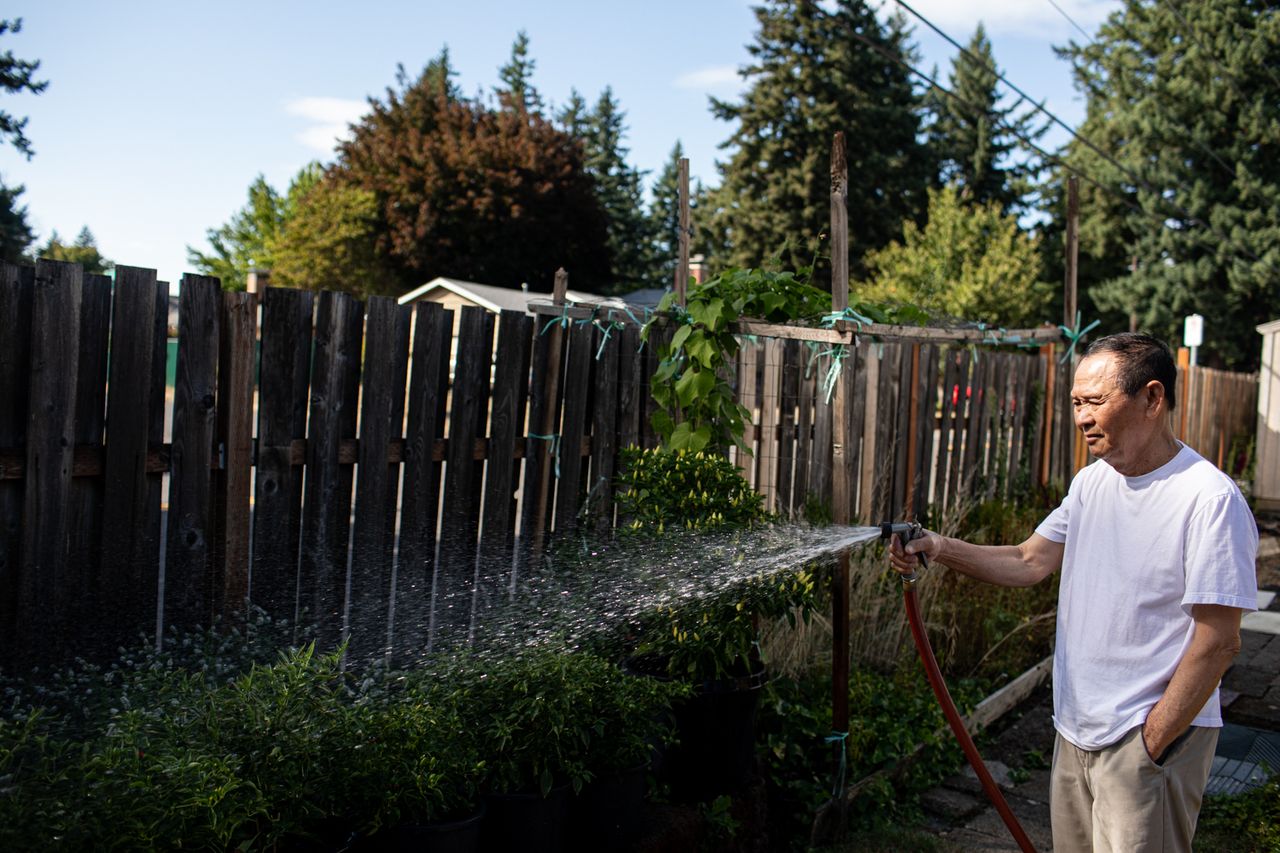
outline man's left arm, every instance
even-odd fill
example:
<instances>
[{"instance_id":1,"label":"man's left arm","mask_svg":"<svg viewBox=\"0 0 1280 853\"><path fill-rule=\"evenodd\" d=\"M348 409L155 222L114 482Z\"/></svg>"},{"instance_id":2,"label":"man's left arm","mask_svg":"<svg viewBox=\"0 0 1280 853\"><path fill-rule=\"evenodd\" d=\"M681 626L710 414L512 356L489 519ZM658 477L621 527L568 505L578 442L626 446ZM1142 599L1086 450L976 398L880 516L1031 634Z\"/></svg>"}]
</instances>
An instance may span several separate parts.
<instances>
[{"instance_id":1,"label":"man's left arm","mask_svg":"<svg viewBox=\"0 0 1280 853\"><path fill-rule=\"evenodd\" d=\"M1194 631L1190 646L1177 667L1162 697L1152 709L1143 727L1143 741L1149 756L1157 761L1173 741L1185 731L1209 699L1241 648L1240 631L1242 609L1223 605L1197 604L1192 607Z\"/></svg>"}]
</instances>

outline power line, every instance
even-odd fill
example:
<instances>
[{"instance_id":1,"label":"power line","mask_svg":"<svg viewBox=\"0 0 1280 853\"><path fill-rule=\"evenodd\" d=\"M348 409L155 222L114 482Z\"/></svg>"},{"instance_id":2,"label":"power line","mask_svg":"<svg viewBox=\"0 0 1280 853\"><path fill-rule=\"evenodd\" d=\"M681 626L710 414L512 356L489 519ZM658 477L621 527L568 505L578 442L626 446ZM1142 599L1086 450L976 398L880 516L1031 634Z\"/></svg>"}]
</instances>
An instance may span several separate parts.
<instances>
[{"instance_id":1,"label":"power line","mask_svg":"<svg viewBox=\"0 0 1280 853\"><path fill-rule=\"evenodd\" d=\"M1168 228L1168 216L1141 207L1118 190L1101 182L1083 170L1044 150L1016 127L997 118L996 123L1017 137L1032 150L1039 155L1117 199L1132 211L1157 223L1163 228ZM949 97L973 109L982 109L958 95L909 63L904 59L859 33L852 33L853 37L920 78ZM1189 223L1207 231L1238 255L1244 255L1256 262L1264 264L1274 272L1278 272L1270 262L1258 256L1246 247L1239 245L1207 224L1183 210L1184 217ZM1163 199L1163 193L1150 189L1156 199Z\"/></svg>"},{"instance_id":2,"label":"power line","mask_svg":"<svg viewBox=\"0 0 1280 853\"><path fill-rule=\"evenodd\" d=\"M1171 209L1190 224L1205 228L1225 243L1229 241L1177 202L1164 198L1166 194L1126 167L1090 140L1078 133L1041 104L1036 104L1027 93L1013 83L992 64L988 65L903 0L894 0L897 4L906 10L967 57L992 73L1008 87L1035 105L1036 109L1042 112L1076 139L1096 153L1139 186L1152 194L1155 198L1165 200ZM1245 246L1243 252L1255 261L1262 262L1260 258ZM909 70L919 73L908 65Z\"/></svg>"},{"instance_id":3,"label":"power line","mask_svg":"<svg viewBox=\"0 0 1280 853\"><path fill-rule=\"evenodd\" d=\"M1093 39L1091 35L1069 15L1066 11L1061 8L1055 0L1046 0L1050 5L1078 31L1082 34L1089 43L1093 44Z\"/></svg>"}]
</instances>

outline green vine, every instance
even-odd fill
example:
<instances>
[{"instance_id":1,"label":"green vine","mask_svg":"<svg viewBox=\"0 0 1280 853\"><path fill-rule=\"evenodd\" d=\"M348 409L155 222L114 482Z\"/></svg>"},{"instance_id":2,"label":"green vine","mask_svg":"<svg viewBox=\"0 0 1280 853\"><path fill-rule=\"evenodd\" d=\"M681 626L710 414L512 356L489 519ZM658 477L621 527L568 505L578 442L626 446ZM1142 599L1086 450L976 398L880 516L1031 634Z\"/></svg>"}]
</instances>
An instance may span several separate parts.
<instances>
[{"instance_id":1,"label":"green vine","mask_svg":"<svg viewBox=\"0 0 1280 853\"><path fill-rule=\"evenodd\" d=\"M678 306L672 293L665 295L657 310L679 325L670 340L658 347L659 365L651 380L651 395L660 407L650 419L666 450L726 452L732 445L749 454L743 440L745 421L751 414L737 402L732 380L733 362L740 346L731 326L742 317L760 318L773 323L815 319L830 311L830 295L808 283L809 269L776 272L757 269L730 269L688 289L685 307ZM647 341L655 321L650 321L642 330L642 338Z\"/></svg>"},{"instance_id":2,"label":"green vine","mask_svg":"<svg viewBox=\"0 0 1280 853\"><path fill-rule=\"evenodd\" d=\"M754 269L730 269L688 289L685 307L677 304L673 292L665 295L654 318L642 329L642 339L648 341L655 322L672 322L678 326L669 341L658 346L659 365L650 382L651 395L660 408L651 416L651 423L666 450L706 451L723 454L733 445L750 455L744 442L745 422L752 414L738 402L734 385L734 362L741 343L731 328L741 318L756 318L773 323L822 323L829 326L841 318L855 322L915 324L927 323L928 317L916 306L853 301L845 311L833 314L830 294L809 284L810 267L791 272ZM839 343L829 353L835 357L837 372L845 350Z\"/></svg>"}]
</instances>

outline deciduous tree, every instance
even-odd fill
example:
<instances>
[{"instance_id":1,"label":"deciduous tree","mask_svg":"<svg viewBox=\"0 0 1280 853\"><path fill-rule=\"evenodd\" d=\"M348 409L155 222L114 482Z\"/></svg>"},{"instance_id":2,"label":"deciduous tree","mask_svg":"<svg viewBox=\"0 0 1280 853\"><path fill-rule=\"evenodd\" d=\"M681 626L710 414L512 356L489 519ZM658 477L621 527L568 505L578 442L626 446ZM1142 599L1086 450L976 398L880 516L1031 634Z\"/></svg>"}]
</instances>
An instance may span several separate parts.
<instances>
[{"instance_id":1,"label":"deciduous tree","mask_svg":"<svg viewBox=\"0 0 1280 853\"><path fill-rule=\"evenodd\" d=\"M115 266L114 262L102 256L96 244L96 240L88 227L84 225L73 243L64 243L56 231L53 231L45 245L39 249L38 256L47 259L80 264L85 272L99 274L107 272Z\"/></svg>"},{"instance_id":2,"label":"deciduous tree","mask_svg":"<svg viewBox=\"0 0 1280 853\"><path fill-rule=\"evenodd\" d=\"M583 169L581 145L540 115L493 110L477 100L463 98L452 83L447 54L440 55L412 82L401 73L398 89L388 89L385 99L371 99L371 112L353 127L353 138L340 146L335 176L345 184L372 192L377 200L380 220L378 248L397 267L403 289L442 274L514 288L526 282L536 290L549 290L556 267L568 268L575 285L584 289L606 286L610 267L604 217L596 201L592 181Z\"/></svg>"},{"instance_id":3,"label":"deciduous tree","mask_svg":"<svg viewBox=\"0 0 1280 853\"><path fill-rule=\"evenodd\" d=\"M859 291L860 299L885 300L914 304L931 314L1013 328L1033 326L1047 320L1052 288L1042 282L1039 248L1035 239L1021 230L1015 216L1004 213L999 201L964 204L956 187L929 190L928 221L922 228L908 219L903 228L902 240L868 254L866 261L871 273L870 283Z\"/></svg>"}]
</instances>

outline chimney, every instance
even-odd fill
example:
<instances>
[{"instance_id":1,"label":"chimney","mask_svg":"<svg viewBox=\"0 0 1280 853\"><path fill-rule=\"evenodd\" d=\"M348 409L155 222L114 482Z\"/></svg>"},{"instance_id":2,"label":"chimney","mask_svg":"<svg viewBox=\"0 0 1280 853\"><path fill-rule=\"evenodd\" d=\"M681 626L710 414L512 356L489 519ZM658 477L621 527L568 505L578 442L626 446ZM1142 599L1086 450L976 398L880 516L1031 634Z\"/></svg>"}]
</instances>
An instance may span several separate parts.
<instances>
[{"instance_id":1,"label":"chimney","mask_svg":"<svg viewBox=\"0 0 1280 853\"><path fill-rule=\"evenodd\" d=\"M247 292L256 294L263 290L269 285L270 277L270 270L254 268L249 271L246 280L246 288Z\"/></svg>"},{"instance_id":2,"label":"chimney","mask_svg":"<svg viewBox=\"0 0 1280 853\"><path fill-rule=\"evenodd\" d=\"M689 260L689 276L692 281L701 285L707 276L707 272L704 254L693 255Z\"/></svg>"}]
</instances>

